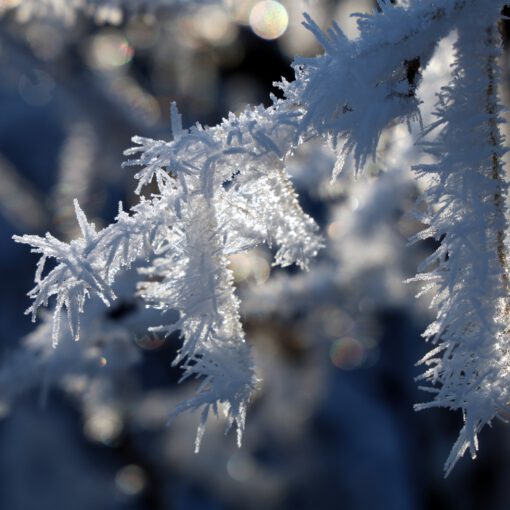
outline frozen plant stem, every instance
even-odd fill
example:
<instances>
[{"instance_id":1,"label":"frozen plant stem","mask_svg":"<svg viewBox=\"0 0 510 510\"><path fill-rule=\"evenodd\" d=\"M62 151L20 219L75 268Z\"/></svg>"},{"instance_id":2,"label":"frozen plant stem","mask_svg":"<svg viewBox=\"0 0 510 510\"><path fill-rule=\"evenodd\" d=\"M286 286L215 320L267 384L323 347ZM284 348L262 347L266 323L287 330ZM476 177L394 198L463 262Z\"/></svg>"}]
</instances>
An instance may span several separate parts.
<instances>
[{"instance_id":1,"label":"frozen plant stem","mask_svg":"<svg viewBox=\"0 0 510 510\"><path fill-rule=\"evenodd\" d=\"M508 227L505 219L507 213L505 203L505 191L507 187L505 180L505 175L500 154L502 142L500 132L498 126L498 102L497 89L495 85L497 72L497 59L495 55L490 55L487 60L487 75L488 79L487 92L487 104L486 108L489 116L489 146L492 147L491 161L492 165L492 178L497 182L497 186L494 196L494 203L500 222ZM498 259L501 266L504 291L506 296L510 296L510 283L508 271L508 262L506 240L506 229L497 229L497 249ZM495 28L491 26L487 28L487 48L495 48L501 43L496 34ZM504 306L504 317L510 328L510 300L506 299Z\"/></svg>"},{"instance_id":2,"label":"frozen plant stem","mask_svg":"<svg viewBox=\"0 0 510 510\"><path fill-rule=\"evenodd\" d=\"M437 159L438 163L417 166L418 175L429 175L430 183L424 199L429 204L428 228L422 233L423 237L431 236L441 240L441 245L425 264L429 272L418 276L436 290L433 303L438 309L436 320L425 332L425 336L438 346L421 361L430 368L422 376L432 384L435 396L432 402L419 405L418 409L436 406L462 410L465 424L445 466L447 475L468 447L474 458L478 447L477 433L509 402L508 306L509 287L505 235L507 227L505 198L508 188L504 175L501 159L504 152L499 128L501 107L497 95L498 74L497 63L499 41L494 26L495 12L476 15L466 13L459 24L453 81L440 95L437 109L438 123L443 128L435 141L426 149Z\"/></svg>"}]
</instances>

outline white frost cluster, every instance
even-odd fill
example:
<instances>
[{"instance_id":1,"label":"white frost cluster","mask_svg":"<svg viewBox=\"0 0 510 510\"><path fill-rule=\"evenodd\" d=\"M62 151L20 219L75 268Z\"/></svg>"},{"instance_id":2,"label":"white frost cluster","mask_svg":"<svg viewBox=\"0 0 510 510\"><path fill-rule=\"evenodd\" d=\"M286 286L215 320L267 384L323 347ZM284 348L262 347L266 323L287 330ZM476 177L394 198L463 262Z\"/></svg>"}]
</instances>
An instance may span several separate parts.
<instances>
[{"instance_id":1,"label":"white frost cluster","mask_svg":"<svg viewBox=\"0 0 510 510\"><path fill-rule=\"evenodd\" d=\"M74 339L79 339L80 317L86 299L94 294L108 305L116 298L112 287L119 270L127 268L138 258L152 259L142 271L139 293L149 306L167 312L179 310L179 321L154 327L167 334L179 329L185 340L175 362L184 368L184 378L199 377L203 380L195 398L181 405L176 411L203 407L202 424L197 437L197 449L210 408L217 412L218 403L222 404L231 424L236 423L240 442L247 403L256 384L256 378L242 328L227 256L246 251L263 242L276 248L275 263L284 266L295 263L305 268L322 245L315 223L301 209L282 163L298 124L296 115L278 104L270 109L248 110L238 118L232 117L218 127L205 129L198 125L183 131L175 104L172 113L174 141L169 143L137 138L138 146L126 152L139 158L128 162L144 166L137 176L140 190L155 179L159 190L150 200L142 200L129 214L120 210L115 223L98 232L87 221L77 202L74 206L83 237L66 244L47 234L45 238L34 236L16 237L17 241L29 244L42 255L36 276L36 287L29 293L35 300L29 311L33 314L53 296L57 296L53 325L53 344L58 344L62 308L66 309ZM48 257L56 258L58 265L43 277L44 264Z\"/></svg>"},{"instance_id":2,"label":"white frost cluster","mask_svg":"<svg viewBox=\"0 0 510 510\"><path fill-rule=\"evenodd\" d=\"M421 220L429 227L418 237L432 237L441 242L439 248L423 263L422 272L415 278L425 283L424 291L432 290L434 294L433 305L438 308L437 320L430 325L424 335L437 345L422 361L428 368L423 377L433 384L434 400L417 408L436 406L463 410L464 426L446 464L447 473L451 470L456 460L469 448L474 458L478 447L477 434L492 418L504 412L510 402L510 361L508 327L510 317L508 260L506 238L508 215L505 201L508 191L501 160L505 151L499 128L502 108L497 97L499 74L497 67L498 47L497 28L490 24L498 15L498 6L488 5L476 17L467 12L458 28L458 39L455 45L455 62L452 82L440 94L436 112L437 120L430 128L442 128L436 139L424 147L438 162L416 167L418 174L426 177L430 184L423 199L428 207Z\"/></svg>"}]
</instances>

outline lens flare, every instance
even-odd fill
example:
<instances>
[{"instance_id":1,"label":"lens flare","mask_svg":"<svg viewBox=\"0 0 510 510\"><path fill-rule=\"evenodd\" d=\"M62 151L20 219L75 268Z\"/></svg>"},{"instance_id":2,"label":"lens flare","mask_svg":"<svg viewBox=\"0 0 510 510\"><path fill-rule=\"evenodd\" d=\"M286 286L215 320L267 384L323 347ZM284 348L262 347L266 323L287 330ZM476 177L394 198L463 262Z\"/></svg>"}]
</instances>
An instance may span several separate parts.
<instances>
[{"instance_id":1,"label":"lens flare","mask_svg":"<svg viewBox=\"0 0 510 510\"><path fill-rule=\"evenodd\" d=\"M252 30L260 37L267 40L271 40L279 38L287 29L289 21L289 17L286 8L280 3L274 0L265 0L256 4L251 10L249 20Z\"/></svg>"}]
</instances>

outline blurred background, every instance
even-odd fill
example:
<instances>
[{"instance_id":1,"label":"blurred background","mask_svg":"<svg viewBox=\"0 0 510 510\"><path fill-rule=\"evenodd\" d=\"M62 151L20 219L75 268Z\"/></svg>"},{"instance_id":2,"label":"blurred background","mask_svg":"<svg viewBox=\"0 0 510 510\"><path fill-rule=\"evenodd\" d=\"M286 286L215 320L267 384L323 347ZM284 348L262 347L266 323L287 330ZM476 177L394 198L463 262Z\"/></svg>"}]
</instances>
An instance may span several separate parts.
<instances>
[{"instance_id":1,"label":"blurred background","mask_svg":"<svg viewBox=\"0 0 510 510\"><path fill-rule=\"evenodd\" d=\"M327 244L309 272L275 269L266 247L231 258L242 306L243 322L263 382L249 410L242 449L220 420L210 420L199 455L192 454L198 416L187 413L165 428L168 412L194 390L192 384L177 385L179 370L170 366L180 342L176 336L165 340L144 333L153 318L133 296L135 276L127 273L118 284L119 302L109 311L93 304L86 311L83 339L77 346L68 337L57 350L51 349L48 316L33 325L25 315L37 258L11 240L13 234L50 232L62 239L73 239L77 231L72 204L74 197L99 227L113 220L120 199L126 206L135 203L133 170L120 168L133 134L170 140L169 104L176 100L187 127L197 121L209 126L249 105L270 104L270 93L279 94L272 82L294 78L290 64L295 55L314 56L322 49L300 23L305 10L325 29L335 19L351 38L357 37L356 24L350 13L375 9L372 0L307 0L127 1L123 8L114 0L0 0L0 356L0 510L220 510L509 509L510 433L502 423L482 433L479 460L462 460L446 481L441 469L461 424L461 417L444 411L413 412L413 404L428 399L414 380L423 369L414 365L428 351L420 335L432 317L426 296L415 301L416 286L403 284L434 246L424 242L407 247L407 239L422 228L411 215L419 189L408 169L420 156L412 145L418 128L393 127L384 135L377 158L360 177L347 170L331 183L334 156L327 147L310 141L288 163L303 207L320 225ZM423 77L424 121L430 118L435 93L448 78L452 38L444 41Z\"/></svg>"}]
</instances>

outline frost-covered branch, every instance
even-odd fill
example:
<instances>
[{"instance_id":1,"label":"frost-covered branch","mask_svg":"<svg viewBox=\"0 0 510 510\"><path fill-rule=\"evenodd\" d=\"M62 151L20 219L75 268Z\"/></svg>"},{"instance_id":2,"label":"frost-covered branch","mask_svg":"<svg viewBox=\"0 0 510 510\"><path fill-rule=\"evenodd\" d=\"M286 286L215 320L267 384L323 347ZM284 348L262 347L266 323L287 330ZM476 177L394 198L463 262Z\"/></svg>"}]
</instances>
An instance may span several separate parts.
<instances>
[{"instance_id":1,"label":"frost-covered branch","mask_svg":"<svg viewBox=\"0 0 510 510\"><path fill-rule=\"evenodd\" d=\"M442 91L437 108L438 121L432 127L441 126L441 132L435 141L426 146L426 150L437 159L438 163L418 166L415 170L430 183L425 198L429 212L423 219L429 226L419 237L433 237L442 243L423 265L424 272L416 277L426 282L425 290L434 289L433 305L438 309L437 318L424 335L437 346L422 361L428 368L423 377L433 385L434 400L417 408L442 407L462 410L465 424L446 464L447 474L468 447L474 457L478 448L477 435L481 428L506 408L510 400L509 388L508 311L508 277L506 237L507 223L504 198L508 191L501 160L505 151L498 127L501 122L501 108L497 96L499 73L497 69L498 43L494 21L499 12L497 7L485 2L484 11L466 14L459 25L453 82Z\"/></svg>"},{"instance_id":2,"label":"frost-covered branch","mask_svg":"<svg viewBox=\"0 0 510 510\"><path fill-rule=\"evenodd\" d=\"M217 126L205 129L199 125L177 135L173 142L156 141L137 137L133 140L140 146L126 151L127 156L138 155L137 159L130 160L127 165L143 165L142 170L135 175L139 182L137 193L154 179L163 191L175 178L183 189L190 191L187 177L203 168L212 193L216 194L216 206L219 218L219 225L227 239L226 254L233 254L250 249L262 242L278 248L276 263L285 266L295 263L305 268L321 246L321 239L316 233L317 227L311 218L303 212L297 201L295 193L285 170L285 157L292 151L299 124L300 112L285 102L278 102L267 110L260 107L248 109L237 117L232 115Z\"/></svg>"},{"instance_id":3,"label":"frost-covered branch","mask_svg":"<svg viewBox=\"0 0 510 510\"><path fill-rule=\"evenodd\" d=\"M416 91L420 81L420 70L426 67L439 41L451 31L460 15L466 11L470 12L476 3L474 0L443 0L435 3L425 0L416 0L407 8L396 8L379 1L382 13L369 15L358 15L361 38L354 40L347 39L336 23L325 34L307 15L305 24L315 35L324 48L324 55L312 58L297 58L294 63L297 79L293 82L283 84L286 97L305 108L300 134L312 132L328 138L334 146L341 144L342 148L334 175L342 169L345 155L353 152L357 170L363 167L369 157L374 157L381 133L392 122L406 122L419 117L419 98Z\"/></svg>"},{"instance_id":4,"label":"frost-covered branch","mask_svg":"<svg viewBox=\"0 0 510 510\"><path fill-rule=\"evenodd\" d=\"M37 285L30 294L35 300L29 311L33 314L54 295L57 299L54 320L54 345L58 340L61 310L66 307L73 336L79 338L79 315L89 294L95 294L108 304L115 298L112 285L119 270L129 267L136 259L154 254L155 258L144 271L149 280L141 284L141 295L150 306L164 310L179 310L180 318L178 323L161 325L158 329L168 332L180 330L185 340L175 363L184 362L184 379L192 375L204 378L196 397L177 409L204 407L197 449L210 406L217 413L217 403L225 403L230 423L236 422L240 441L246 406L256 381L239 318L238 305L226 256L265 242L279 248L275 261L283 265L297 263L304 267L321 246L314 222L301 210L292 187L285 173L282 159L294 134L295 114L261 109L249 110L238 118L232 117L220 127L204 129L200 125L183 131L178 113L173 106L174 141L168 143L136 138L141 146L127 152L132 155L143 151L135 162L144 166L136 176L140 183L139 190L155 178L160 194L135 206L132 216L121 211L115 223L97 233L76 203L76 211L83 237L66 245L52 237L24 236L15 240L33 245L33 250L42 255L36 278ZM46 277L42 276L46 257L56 258L59 263ZM280 122L271 122L277 114Z\"/></svg>"},{"instance_id":5,"label":"frost-covered branch","mask_svg":"<svg viewBox=\"0 0 510 510\"><path fill-rule=\"evenodd\" d=\"M83 311L86 299L92 295L99 297L107 306L116 298L112 286L119 270L129 268L136 259L148 256L151 252L151 245L158 242L164 230L168 229L171 219L160 198L150 201L143 201L135 207L132 216L120 210L115 223L96 233L95 225L88 222L83 212L75 200L76 213L82 235L80 239L65 243L55 238L49 233L44 237L29 235L13 237L18 242L31 245L33 252L41 254L35 278L36 285L28 294L35 301L26 312L31 314L34 322L39 306L47 306L50 297L56 296L56 305L54 313L52 338L54 347L58 344L62 309L65 307L73 337L78 341L80 334L80 315ZM48 257L55 259L58 263L47 275L42 277Z\"/></svg>"}]
</instances>

